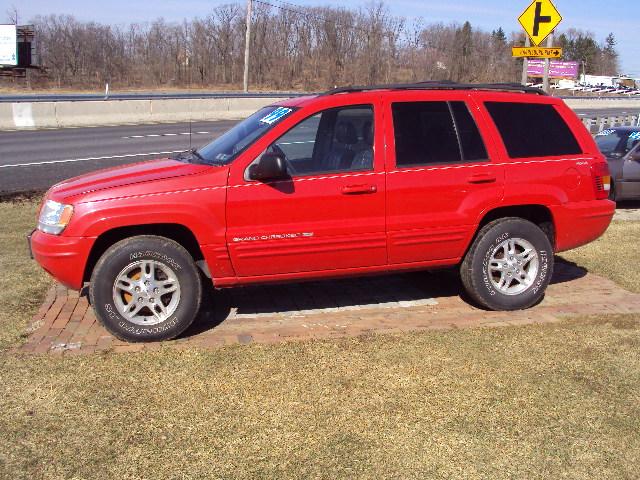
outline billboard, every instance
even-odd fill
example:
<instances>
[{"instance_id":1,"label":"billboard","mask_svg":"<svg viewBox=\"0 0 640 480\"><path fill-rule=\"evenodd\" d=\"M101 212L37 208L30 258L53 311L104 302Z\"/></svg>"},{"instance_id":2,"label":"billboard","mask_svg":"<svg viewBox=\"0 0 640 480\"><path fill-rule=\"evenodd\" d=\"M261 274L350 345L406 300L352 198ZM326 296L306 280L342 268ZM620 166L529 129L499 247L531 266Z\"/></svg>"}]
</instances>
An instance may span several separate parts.
<instances>
[{"instance_id":1,"label":"billboard","mask_svg":"<svg viewBox=\"0 0 640 480\"><path fill-rule=\"evenodd\" d=\"M16 25L0 25L0 65L17 66L17 32Z\"/></svg>"},{"instance_id":2,"label":"billboard","mask_svg":"<svg viewBox=\"0 0 640 480\"><path fill-rule=\"evenodd\" d=\"M579 62L552 61L550 63L550 70L549 75L553 78L577 78L579 71ZM542 77L544 74L544 60L538 60L530 59L528 62L528 67L527 74L531 77Z\"/></svg>"}]
</instances>

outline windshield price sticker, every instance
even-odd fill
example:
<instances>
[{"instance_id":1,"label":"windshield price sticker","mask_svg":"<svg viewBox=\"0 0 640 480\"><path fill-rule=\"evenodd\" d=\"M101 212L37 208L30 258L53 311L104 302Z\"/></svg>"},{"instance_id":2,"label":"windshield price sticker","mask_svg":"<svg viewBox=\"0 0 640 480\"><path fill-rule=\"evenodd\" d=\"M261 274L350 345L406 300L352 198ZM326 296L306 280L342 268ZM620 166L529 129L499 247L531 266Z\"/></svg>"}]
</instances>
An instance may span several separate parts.
<instances>
[{"instance_id":1,"label":"windshield price sticker","mask_svg":"<svg viewBox=\"0 0 640 480\"><path fill-rule=\"evenodd\" d=\"M629 138L632 140L640 140L640 131L638 132L634 132L629 135Z\"/></svg>"},{"instance_id":2,"label":"windshield price sticker","mask_svg":"<svg viewBox=\"0 0 640 480\"><path fill-rule=\"evenodd\" d=\"M596 135L598 136L607 136L612 134L616 132L615 131L610 129L606 130L604 130L601 132Z\"/></svg>"},{"instance_id":3,"label":"windshield price sticker","mask_svg":"<svg viewBox=\"0 0 640 480\"><path fill-rule=\"evenodd\" d=\"M261 119L260 123L271 125L290 113L292 110L291 108L279 107L268 115Z\"/></svg>"}]
</instances>

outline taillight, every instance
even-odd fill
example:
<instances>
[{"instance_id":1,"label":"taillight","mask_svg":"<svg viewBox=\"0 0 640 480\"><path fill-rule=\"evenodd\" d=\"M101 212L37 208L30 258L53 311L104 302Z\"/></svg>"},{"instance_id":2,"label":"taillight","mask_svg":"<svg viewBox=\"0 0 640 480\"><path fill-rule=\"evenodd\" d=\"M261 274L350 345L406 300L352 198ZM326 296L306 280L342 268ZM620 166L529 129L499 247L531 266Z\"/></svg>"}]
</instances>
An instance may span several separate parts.
<instances>
[{"instance_id":1,"label":"taillight","mask_svg":"<svg viewBox=\"0 0 640 480\"><path fill-rule=\"evenodd\" d=\"M595 188L596 199L604 199L608 198L611 186L611 178L609 168L607 162L599 162L591 165L591 169Z\"/></svg>"}]
</instances>

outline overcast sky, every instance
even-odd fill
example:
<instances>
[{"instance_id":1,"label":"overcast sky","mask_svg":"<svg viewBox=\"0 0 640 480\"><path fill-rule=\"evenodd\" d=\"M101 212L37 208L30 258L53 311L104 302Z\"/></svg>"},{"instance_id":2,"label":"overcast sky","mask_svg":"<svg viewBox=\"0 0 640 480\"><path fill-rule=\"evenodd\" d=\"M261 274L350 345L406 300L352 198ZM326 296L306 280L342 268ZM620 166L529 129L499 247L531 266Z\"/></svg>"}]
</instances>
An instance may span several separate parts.
<instances>
[{"instance_id":1,"label":"overcast sky","mask_svg":"<svg viewBox=\"0 0 640 480\"><path fill-rule=\"evenodd\" d=\"M112 0L108 1L82 0L0 0L0 16L14 4L18 9L20 17L19 22L23 23L39 14L71 14L80 19L115 24L126 24L132 22L146 22L162 16L167 20L181 20L185 18L204 17L217 5L235 2L231 0L191 0L171 1L145 0ZM598 0L553 0L564 19L559 30L573 27L593 31L601 43L609 32L613 32L617 38L623 72L640 78L640 40L638 35L640 20L640 0L633 0L613 2ZM394 14L407 18L422 17L427 22L463 22L468 19L472 24L489 31L501 26L507 33L519 29L517 18L530 2L526 0L507 1L501 0L388 0L386 4ZM358 7L366 4L368 0L345 0L324 2L313 0L286 0L290 3L309 6L331 5L335 6ZM278 0L265 0L275 4ZM237 0L243 4L246 0Z\"/></svg>"}]
</instances>

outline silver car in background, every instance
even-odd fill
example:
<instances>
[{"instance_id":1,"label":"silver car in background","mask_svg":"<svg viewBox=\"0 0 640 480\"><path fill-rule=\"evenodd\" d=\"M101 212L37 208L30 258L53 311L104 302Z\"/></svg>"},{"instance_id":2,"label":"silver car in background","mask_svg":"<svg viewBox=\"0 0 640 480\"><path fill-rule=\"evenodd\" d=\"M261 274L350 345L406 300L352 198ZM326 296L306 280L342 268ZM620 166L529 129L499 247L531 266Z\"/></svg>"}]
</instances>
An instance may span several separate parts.
<instances>
[{"instance_id":1,"label":"silver car in background","mask_svg":"<svg viewBox=\"0 0 640 480\"><path fill-rule=\"evenodd\" d=\"M640 127L614 127L602 131L597 134L595 140L601 152L606 156L612 176L610 198L615 201L632 200L640 200Z\"/></svg>"}]
</instances>

